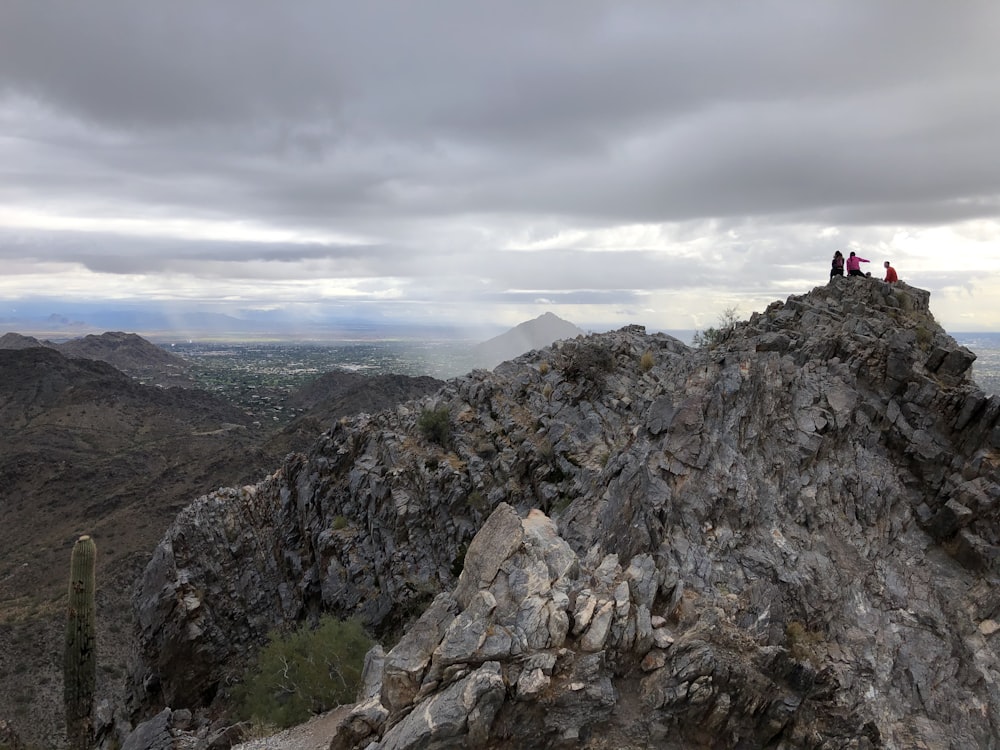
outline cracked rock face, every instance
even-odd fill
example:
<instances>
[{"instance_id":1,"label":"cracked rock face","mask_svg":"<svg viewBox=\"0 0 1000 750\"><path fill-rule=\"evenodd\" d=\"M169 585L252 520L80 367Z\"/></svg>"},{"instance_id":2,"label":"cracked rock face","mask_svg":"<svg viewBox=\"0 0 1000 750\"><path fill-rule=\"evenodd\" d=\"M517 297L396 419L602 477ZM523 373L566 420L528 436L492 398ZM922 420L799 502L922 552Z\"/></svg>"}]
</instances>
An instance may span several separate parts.
<instances>
[{"instance_id":1,"label":"cracked rock face","mask_svg":"<svg viewBox=\"0 0 1000 750\"><path fill-rule=\"evenodd\" d=\"M153 715L160 707L193 708L224 701L227 680L277 624L306 620L323 611L360 616L374 632L406 631L383 658L372 658L359 704L331 742L334 748L498 747L685 748L697 747L926 748L1000 747L998 544L1000 404L968 379L973 356L934 323L926 291L866 279L835 279L831 284L772 305L698 350L635 326L563 342L449 382L435 395L386 412L346 419L258 486L218 491L195 502L179 516L150 563L135 599L142 648L131 674L134 713ZM422 411L446 407L451 429L444 446L430 441L416 425Z\"/></svg>"}]
</instances>

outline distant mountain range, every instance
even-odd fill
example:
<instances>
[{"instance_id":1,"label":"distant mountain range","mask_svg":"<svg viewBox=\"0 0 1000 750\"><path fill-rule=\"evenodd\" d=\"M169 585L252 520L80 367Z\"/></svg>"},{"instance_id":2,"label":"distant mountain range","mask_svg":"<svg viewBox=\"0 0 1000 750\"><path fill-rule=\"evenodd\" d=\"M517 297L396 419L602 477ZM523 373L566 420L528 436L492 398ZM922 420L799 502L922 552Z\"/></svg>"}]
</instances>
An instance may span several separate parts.
<instances>
[{"instance_id":1,"label":"distant mountain range","mask_svg":"<svg viewBox=\"0 0 1000 750\"><path fill-rule=\"evenodd\" d=\"M78 358L106 362L117 369L146 383L165 386L171 385L192 386L193 382L188 375L189 363L184 359L169 352L134 333L108 332L98 335L92 334L58 343L12 332L0 336L0 349L26 349L34 347L42 347L56 350L68 358Z\"/></svg>"},{"instance_id":2,"label":"distant mountain range","mask_svg":"<svg viewBox=\"0 0 1000 750\"><path fill-rule=\"evenodd\" d=\"M192 385L187 373L189 365L186 359L172 354L135 333L111 331L100 334L89 334L58 342L10 331L0 336L0 349L21 349L40 346L54 349L67 356L103 361L146 382L164 385ZM498 364L535 349L543 348L560 339L568 339L587 334L581 328L549 312L536 318L523 322L512 329L474 346L472 360L476 366L491 369Z\"/></svg>"}]
</instances>

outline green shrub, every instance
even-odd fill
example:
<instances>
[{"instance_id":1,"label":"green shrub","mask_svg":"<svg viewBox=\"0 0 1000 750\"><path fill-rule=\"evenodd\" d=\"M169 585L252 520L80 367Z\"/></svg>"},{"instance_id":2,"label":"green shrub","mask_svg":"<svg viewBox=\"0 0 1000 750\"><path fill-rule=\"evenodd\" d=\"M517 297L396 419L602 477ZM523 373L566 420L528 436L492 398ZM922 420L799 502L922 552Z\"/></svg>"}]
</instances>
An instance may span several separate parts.
<instances>
[{"instance_id":1,"label":"green shrub","mask_svg":"<svg viewBox=\"0 0 1000 750\"><path fill-rule=\"evenodd\" d=\"M450 414L447 407L439 407L435 409L426 409L421 412L417 422L418 429L430 441L444 447L448 444L451 434Z\"/></svg>"},{"instance_id":2,"label":"green shrub","mask_svg":"<svg viewBox=\"0 0 1000 750\"><path fill-rule=\"evenodd\" d=\"M258 654L256 665L247 671L242 684L233 691L242 719L284 728L304 722L311 716L354 701L360 685L365 655L373 643L359 622L354 620L342 621L328 615L323 617L316 629L302 628L284 636L275 636Z\"/></svg>"}]
</instances>

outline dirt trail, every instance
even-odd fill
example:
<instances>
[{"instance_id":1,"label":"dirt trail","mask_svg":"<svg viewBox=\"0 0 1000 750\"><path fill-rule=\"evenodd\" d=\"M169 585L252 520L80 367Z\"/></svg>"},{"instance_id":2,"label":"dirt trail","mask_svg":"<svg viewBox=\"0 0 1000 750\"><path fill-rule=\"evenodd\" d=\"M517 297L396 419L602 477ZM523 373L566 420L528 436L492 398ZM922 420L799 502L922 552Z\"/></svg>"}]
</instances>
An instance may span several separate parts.
<instances>
[{"instance_id":1,"label":"dirt trail","mask_svg":"<svg viewBox=\"0 0 1000 750\"><path fill-rule=\"evenodd\" d=\"M269 737L253 740L233 746L232 750L328 750L331 736L341 717L352 709L354 705L346 705L317 716L305 723L282 731Z\"/></svg>"}]
</instances>

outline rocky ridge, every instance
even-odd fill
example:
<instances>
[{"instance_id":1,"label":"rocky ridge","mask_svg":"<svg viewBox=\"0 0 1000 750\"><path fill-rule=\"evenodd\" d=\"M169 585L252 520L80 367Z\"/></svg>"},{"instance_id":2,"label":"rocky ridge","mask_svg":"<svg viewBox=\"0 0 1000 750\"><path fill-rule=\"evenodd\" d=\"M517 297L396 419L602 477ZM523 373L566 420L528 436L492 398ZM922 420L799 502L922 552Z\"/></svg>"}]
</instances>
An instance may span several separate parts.
<instances>
[{"instance_id":1,"label":"rocky ridge","mask_svg":"<svg viewBox=\"0 0 1000 750\"><path fill-rule=\"evenodd\" d=\"M983 394L967 375L974 358L933 321L926 291L873 280L840 280L770 306L699 351L637 326L568 341L450 382L433 397L341 422L260 484L212 493L185 509L156 550L135 597L141 652L131 672L133 717L163 709L199 709L224 703L227 681L273 627L328 611L361 616L375 633L405 632L389 653L371 652L364 695L331 740L331 748L486 747L760 747L871 748L1000 747L997 574L999 401ZM445 447L429 442L415 425L422 410L445 407L453 429Z\"/></svg>"}]
</instances>

